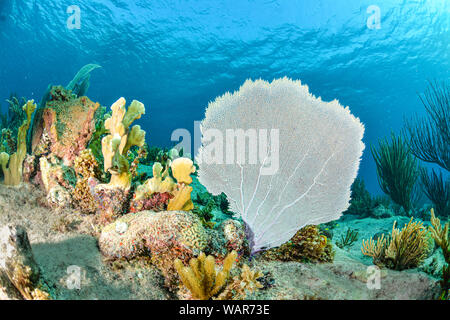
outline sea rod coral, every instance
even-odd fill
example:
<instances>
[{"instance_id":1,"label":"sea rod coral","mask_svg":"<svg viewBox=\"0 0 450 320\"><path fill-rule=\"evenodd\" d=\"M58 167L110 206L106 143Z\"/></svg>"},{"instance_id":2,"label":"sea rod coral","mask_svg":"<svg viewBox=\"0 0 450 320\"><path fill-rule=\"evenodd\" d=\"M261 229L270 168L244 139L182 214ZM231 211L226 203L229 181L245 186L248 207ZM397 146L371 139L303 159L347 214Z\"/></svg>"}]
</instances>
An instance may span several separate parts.
<instances>
[{"instance_id":1,"label":"sea rod coral","mask_svg":"<svg viewBox=\"0 0 450 320\"><path fill-rule=\"evenodd\" d=\"M202 135L202 145L197 156L200 182L213 194L225 193L231 204L231 210L241 216L246 224L248 237L253 253L283 244L305 225L323 223L337 219L348 206L350 198L350 187L357 174L364 145L361 141L365 127L350 112L349 108L341 106L337 101L325 102L309 93L308 87L299 82L284 78L275 80L271 83L262 80L252 81L248 79L236 93L227 93L210 103L201 124ZM245 144L249 140L248 149Z\"/></svg>"}]
</instances>

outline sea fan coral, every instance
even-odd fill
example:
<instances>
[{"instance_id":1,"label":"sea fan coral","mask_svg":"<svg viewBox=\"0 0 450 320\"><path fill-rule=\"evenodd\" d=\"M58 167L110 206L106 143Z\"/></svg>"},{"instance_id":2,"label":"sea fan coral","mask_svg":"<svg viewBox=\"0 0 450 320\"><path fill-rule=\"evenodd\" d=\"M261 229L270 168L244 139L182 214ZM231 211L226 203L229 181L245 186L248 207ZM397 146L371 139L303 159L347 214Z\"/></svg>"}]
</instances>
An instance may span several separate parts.
<instances>
[{"instance_id":1,"label":"sea fan coral","mask_svg":"<svg viewBox=\"0 0 450 320\"><path fill-rule=\"evenodd\" d=\"M202 135L202 145L197 156L199 167L199 181L214 195L224 192L231 203L231 210L241 216L246 224L248 237L253 253L283 244L305 225L323 223L337 219L348 206L350 198L350 187L357 174L360 160L364 146L362 139L364 128L358 119L336 101L325 102L309 93L308 87L299 82L284 78L269 83L262 80L252 81L248 79L236 93L227 93L209 104L204 119L201 124Z\"/></svg>"}]
</instances>

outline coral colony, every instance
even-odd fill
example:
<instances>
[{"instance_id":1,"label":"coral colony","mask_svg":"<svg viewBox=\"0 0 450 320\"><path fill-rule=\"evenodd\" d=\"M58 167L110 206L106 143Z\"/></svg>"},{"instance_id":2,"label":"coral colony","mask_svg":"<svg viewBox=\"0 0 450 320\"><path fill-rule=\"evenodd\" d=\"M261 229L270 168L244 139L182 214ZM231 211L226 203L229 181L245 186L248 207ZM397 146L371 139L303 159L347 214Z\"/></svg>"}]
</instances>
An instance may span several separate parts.
<instances>
[{"instance_id":1,"label":"coral colony","mask_svg":"<svg viewBox=\"0 0 450 320\"><path fill-rule=\"evenodd\" d=\"M364 286L366 266L376 266L391 283L400 283L423 288L409 293L414 298L449 298L449 223L440 222L449 217L449 186L441 172L419 169L419 160L434 162L448 172L448 143L442 142L448 135L449 86L432 85L423 101L432 119L406 123L405 137L392 135L390 140L381 140L378 146L371 146L380 185L386 196L372 198L357 174L364 147L362 140L365 126L351 112L337 101L326 102L312 95L306 85L285 77L271 82L247 80L235 93L226 93L210 103L201 122L202 144L195 159L185 156L182 149L164 149L149 146L146 141L146 131L136 122L146 115L146 107L138 100L127 101L122 96L108 108L86 97L91 72L100 66L91 64L82 68L67 86L50 85L40 104L13 97L8 102L15 120L7 121L2 130L0 159L3 175L0 195L10 194L8 205L31 205L25 197L31 197L49 232L56 235L82 236L93 241L103 268L119 279L121 270L134 270L137 275L152 269L163 281L153 281L154 288L181 299L326 299L345 291L368 299L376 295ZM27 228L35 239L37 231L29 224L5 223L0 230L0 297L12 299L65 299L70 293L48 263L43 265L39 250L31 249ZM432 206L421 211L415 206L414 195L420 179ZM340 281L329 281L325 290L315 290L318 264ZM310 266L301 271L306 286L289 287L299 269L304 264ZM399 272L418 268L440 280L436 283L417 274ZM396 298L393 288L375 293L386 298ZM419 221L415 217L428 214L430 223ZM366 225L383 227L369 234ZM79 292L86 292L80 279ZM344 291L338 286L347 283Z\"/></svg>"}]
</instances>

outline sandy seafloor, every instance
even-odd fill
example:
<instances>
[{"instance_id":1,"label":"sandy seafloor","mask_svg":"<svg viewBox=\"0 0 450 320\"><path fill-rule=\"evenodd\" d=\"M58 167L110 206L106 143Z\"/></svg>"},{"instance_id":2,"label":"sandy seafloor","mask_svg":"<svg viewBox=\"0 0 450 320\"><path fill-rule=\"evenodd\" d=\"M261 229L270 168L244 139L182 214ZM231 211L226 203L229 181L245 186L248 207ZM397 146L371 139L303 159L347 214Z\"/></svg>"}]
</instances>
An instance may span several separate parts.
<instances>
[{"instance_id":1,"label":"sandy seafloor","mask_svg":"<svg viewBox=\"0 0 450 320\"><path fill-rule=\"evenodd\" d=\"M0 225L11 223L21 225L26 228L35 258L41 269L44 278L50 288L52 296L57 299L176 299L176 295L168 291L164 286L164 280L158 269L144 259L131 261L109 261L102 256L97 245L97 238L99 231L92 223L93 215L83 215L74 210L55 211L45 206L45 195L39 190L27 183L17 187L7 187L0 184ZM395 219L401 227L410 219L404 216L396 216L383 219L359 219L355 216L346 216L338 220L333 232L333 246L336 252L334 262L322 264L267 261L257 257L246 263L254 268L258 268L270 278L272 285L247 297L249 299L435 299L439 294L438 274L436 272L442 262L442 254L437 250L425 261L424 265L416 269L397 271L381 269L380 289L368 289L367 284L367 267L372 265L371 258L364 257L361 252L361 240L366 239L380 231L389 232ZM348 227L359 230L358 240L348 249L342 250L335 246L335 242ZM69 289L67 285L69 274L66 269L70 266L80 266L82 276L80 289ZM432 268L433 263L438 265Z\"/></svg>"}]
</instances>

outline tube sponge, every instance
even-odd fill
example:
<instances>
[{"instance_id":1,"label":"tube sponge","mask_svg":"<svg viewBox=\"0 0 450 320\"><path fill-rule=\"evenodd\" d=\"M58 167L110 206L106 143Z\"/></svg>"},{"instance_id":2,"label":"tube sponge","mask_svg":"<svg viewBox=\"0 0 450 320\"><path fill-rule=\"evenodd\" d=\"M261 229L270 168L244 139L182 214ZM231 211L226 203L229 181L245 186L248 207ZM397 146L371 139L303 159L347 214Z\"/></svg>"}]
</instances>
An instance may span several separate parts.
<instances>
[{"instance_id":1,"label":"tube sponge","mask_svg":"<svg viewBox=\"0 0 450 320\"><path fill-rule=\"evenodd\" d=\"M145 132L138 124L130 128L131 123L141 117L145 112L145 108L143 104L137 100L133 100L128 109L125 108L126 100L122 97L111 106L112 112L112 116L105 120L105 129L111 133L102 139L102 151L104 159L104 171L111 172L111 180L108 185L111 187L116 187L128 190L131 185L131 175L129 172L129 164L126 157L127 153L132 146L143 146L145 142Z\"/></svg>"},{"instance_id":2,"label":"tube sponge","mask_svg":"<svg viewBox=\"0 0 450 320\"><path fill-rule=\"evenodd\" d=\"M19 185L22 181L22 174L23 162L25 158L27 153L26 144L26 138L29 127L31 121L31 117L33 113L36 108L36 104L34 104L34 100L29 100L22 108L25 112L27 117L19 128L18 131L17 145L17 149L15 153L10 156L3 152L0 156L0 163L2 167L5 179L4 182L7 185ZM8 161L9 159L9 165L7 168Z\"/></svg>"}]
</instances>

